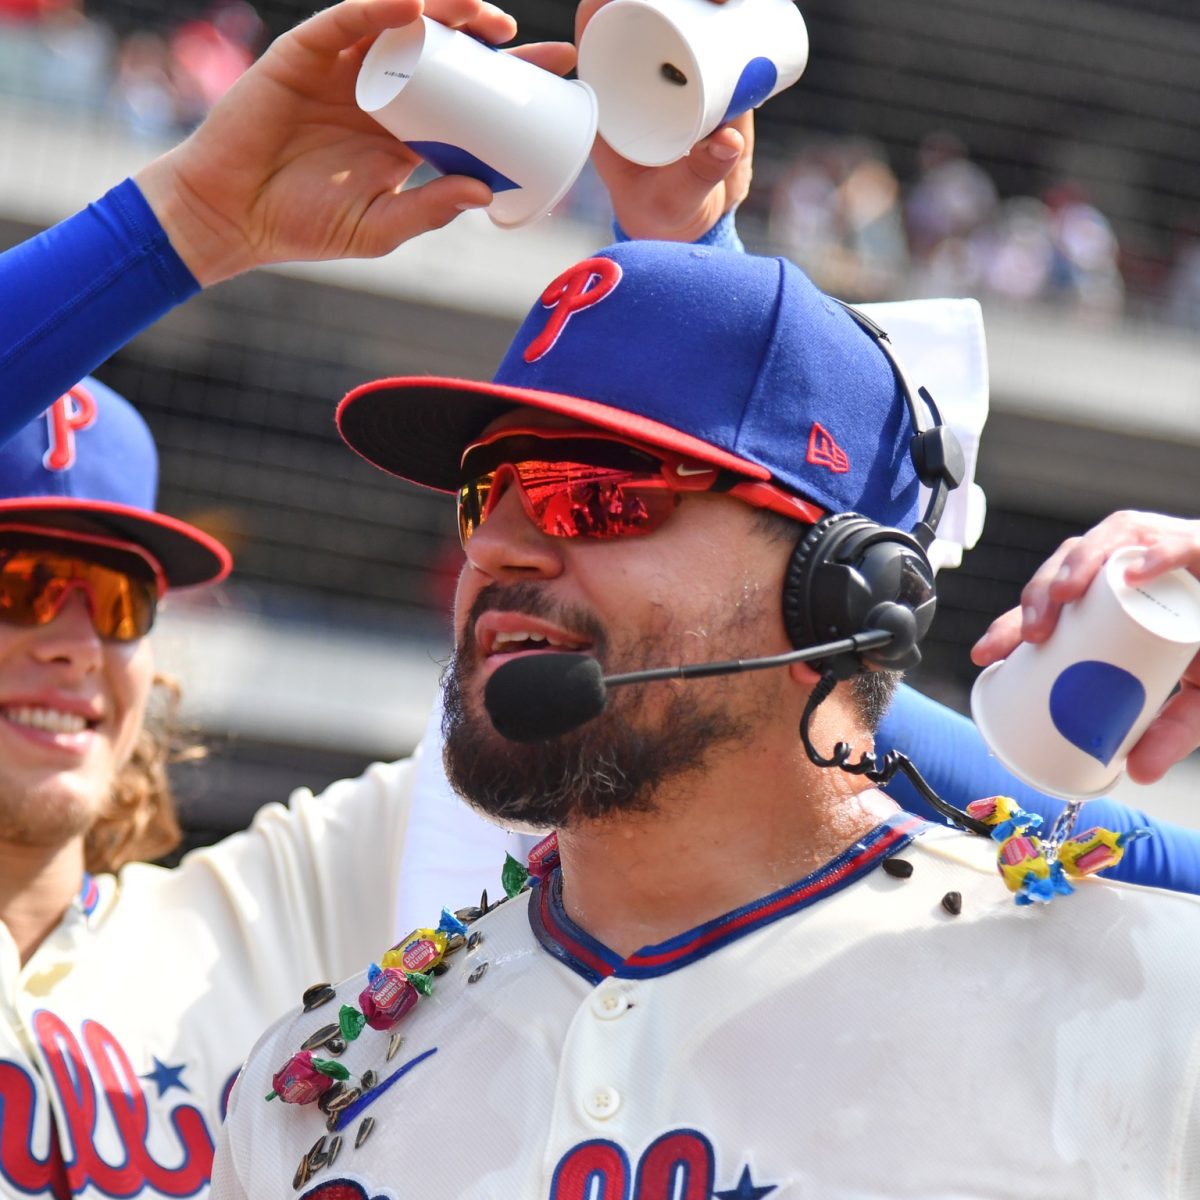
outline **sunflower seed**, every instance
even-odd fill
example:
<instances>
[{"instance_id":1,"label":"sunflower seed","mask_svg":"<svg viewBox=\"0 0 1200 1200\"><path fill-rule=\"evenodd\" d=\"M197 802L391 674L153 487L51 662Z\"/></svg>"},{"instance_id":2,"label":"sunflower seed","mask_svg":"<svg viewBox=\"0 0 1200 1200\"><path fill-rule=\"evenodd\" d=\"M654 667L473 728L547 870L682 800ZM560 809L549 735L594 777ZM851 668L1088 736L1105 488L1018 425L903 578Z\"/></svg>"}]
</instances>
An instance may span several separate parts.
<instances>
[{"instance_id":1,"label":"sunflower seed","mask_svg":"<svg viewBox=\"0 0 1200 1200\"><path fill-rule=\"evenodd\" d=\"M341 1035L339 1029L337 1035L329 1039L324 1045L324 1049L329 1055L338 1056L345 1052L347 1044L345 1040Z\"/></svg>"},{"instance_id":2,"label":"sunflower seed","mask_svg":"<svg viewBox=\"0 0 1200 1200\"><path fill-rule=\"evenodd\" d=\"M344 1090L345 1086L341 1081L335 1081L317 1100L318 1109L327 1114L330 1112L329 1104Z\"/></svg>"},{"instance_id":3,"label":"sunflower seed","mask_svg":"<svg viewBox=\"0 0 1200 1200\"><path fill-rule=\"evenodd\" d=\"M325 1150L326 1139L323 1134L312 1147L308 1153L307 1160L310 1172L314 1173L327 1163L327 1157Z\"/></svg>"},{"instance_id":4,"label":"sunflower seed","mask_svg":"<svg viewBox=\"0 0 1200 1200\"><path fill-rule=\"evenodd\" d=\"M305 1012L311 1011L335 998L336 990L328 983L317 983L306 989L302 995L302 1005Z\"/></svg>"},{"instance_id":5,"label":"sunflower seed","mask_svg":"<svg viewBox=\"0 0 1200 1200\"><path fill-rule=\"evenodd\" d=\"M389 1042L386 1057L386 1061L391 1061L397 1054L403 1043L403 1035L399 1033L394 1033Z\"/></svg>"},{"instance_id":6,"label":"sunflower seed","mask_svg":"<svg viewBox=\"0 0 1200 1200\"><path fill-rule=\"evenodd\" d=\"M468 978L468 983L473 984L479 981L483 976L487 970L489 964L486 959L473 969Z\"/></svg>"},{"instance_id":7,"label":"sunflower seed","mask_svg":"<svg viewBox=\"0 0 1200 1200\"><path fill-rule=\"evenodd\" d=\"M378 1081L376 1071L368 1069L361 1077L360 1082L360 1086L363 1092L368 1091L375 1086Z\"/></svg>"},{"instance_id":8,"label":"sunflower seed","mask_svg":"<svg viewBox=\"0 0 1200 1200\"><path fill-rule=\"evenodd\" d=\"M351 1105L362 1095L362 1089L356 1086L349 1086L327 1106L327 1112L331 1115L335 1115Z\"/></svg>"},{"instance_id":9,"label":"sunflower seed","mask_svg":"<svg viewBox=\"0 0 1200 1200\"><path fill-rule=\"evenodd\" d=\"M660 68L660 72L663 78L670 82L679 86L685 86L688 82L687 76L677 67L668 62L664 62Z\"/></svg>"},{"instance_id":10,"label":"sunflower seed","mask_svg":"<svg viewBox=\"0 0 1200 1200\"><path fill-rule=\"evenodd\" d=\"M482 940L482 935L481 931L474 931L468 939L467 944L468 953L474 951L478 946Z\"/></svg>"},{"instance_id":11,"label":"sunflower seed","mask_svg":"<svg viewBox=\"0 0 1200 1200\"><path fill-rule=\"evenodd\" d=\"M341 1135L335 1134L330 1140L329 1144L325 1153L325 1165L331 1168L341 1150L343 1140Z\"/></svg>"},{"instance_id":12,"label":"sunflower seed","mask_svg":"<svg viewBox=\"0 0 1200 1200\"><path fill-rule=\"evenodd\" d=\"M908 878L912 876L914 868L910 861L894 858L885 858L882 863L882 869L889 875L898 878Z\"/></svg>"},{"instance_id":13,"label":"sunflower seed","mask_svg":"<svg viewBox=\"0 0 1200 1200\"><path fill-rule=\"evenodd\" d=\"M375 1125L375 1119L369 1116L363 1119L359 1126L355 1136L355 1149L360 1148L370 1135Z\"/></svg>"},{"instance_id":14,"label":"sunflower seed","mask_svg":"<svg viewBox=\"0 0 1200 1200\"><path fill-rule=\"evenodd\" d=\"M311 1170L309 1164L307 1154L300 1161L293 1177L293 1190L299 1190L308 1181L311 1176Z\"/></svg>"},{"instance_id":15,"label":"sunflower seed","mask_svg":"<svg viewBox=\"0 0 1200 1200\"><path fill-rule=\"evenodd\" d=\"M332 1023L319 1028L304 1041L301 1046L301 1051L311 1051L327 1045L331 1040L340 1036L340 1029L338 1023Z\"/></svg>"},{"instance_id":16,"label":"sunflower seed","mask_svg":"<svg viewBox=\"0 0 1200 1200\"><path fill-rule=\"evenodd\" d=\"M941 905L946 912L956 916L960 914L962 910L962 894L956 891L950 891L945 894L941 901Z\"/></svg>"}]
</instances>

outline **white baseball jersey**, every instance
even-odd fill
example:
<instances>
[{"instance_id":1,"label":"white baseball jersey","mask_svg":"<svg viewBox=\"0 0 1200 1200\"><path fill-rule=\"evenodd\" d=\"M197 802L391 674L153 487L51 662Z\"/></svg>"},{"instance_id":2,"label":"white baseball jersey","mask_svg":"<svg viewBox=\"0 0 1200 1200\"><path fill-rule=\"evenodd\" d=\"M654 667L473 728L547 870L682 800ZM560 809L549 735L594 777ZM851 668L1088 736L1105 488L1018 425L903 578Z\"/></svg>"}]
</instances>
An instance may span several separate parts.
<instances>
[{"instance_id":1,"label":"white baseball jersey","mask_svg":"<svg viewBox=\"0 0 1200 1200\"><path fill-rule=\"evenodd\" d=\"M0 1197L195 1197L206 1192L214 1145L234 1076L256 1038L314 983L342 978L392 939L396 888L410 827L442 819L412 796L412 761L371 767L360 779L336 783L318 798L304 790L259 812L250 830L192 854L174 871L138 864L88 881L78 901L22 969L9 931L0 923L0 977L5 1019L0 1024ZM443 866L451 888L476 887L495 880L503 835L476 821L477 831L463 830L461 862ZM472 836L485 847L489 871L481 881Z\"/></svg>"},{"instance_id":2,"label":"white baseball jersey","mask_svg":"<svg viewBox=\"0 0 1200 1200\"><path fill-rule=\"evenodd\" d=\"M890 1200L1167 1198L1200 1196L1200 1119L1196 1103L1200 1057L1200 905L1194 898L1091 880L1049 906L1017 908L996 873L994 843L950 830L926 829L908 846L915 819L897 816L816 873L753 904L622 960L565 916L557 874L473 923L478 943L446 960L450 968L391 1032L367 1028L339 1054L353 1102L339 1110L265 1100L274 1074L316 1029L358 998L365 976L346 981L326 1008L285 1019L260 1041L235 1089L217 1157L212 1199L421 1200ZM889 854L913 864L909 879L877 869Z\"/></svg>"}]
</instances>

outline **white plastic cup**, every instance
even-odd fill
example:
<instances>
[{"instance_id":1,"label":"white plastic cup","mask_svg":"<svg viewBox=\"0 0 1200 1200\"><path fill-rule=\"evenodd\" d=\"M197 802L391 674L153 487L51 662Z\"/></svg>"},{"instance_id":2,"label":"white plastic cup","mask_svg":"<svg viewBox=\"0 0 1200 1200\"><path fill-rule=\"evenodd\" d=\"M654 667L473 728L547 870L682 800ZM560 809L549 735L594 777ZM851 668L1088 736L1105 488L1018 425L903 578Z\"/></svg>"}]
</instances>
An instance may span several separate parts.
<instances>
[{"instance_id":1,"label":"white plastic cup","mask_svg":"<svg viewBox=\"0 0 1200 1200\"><path fill-rule=\"evenodd\" d=\"M1182 568L1137 585L1126 583L1125 570L1145 549L1133 546L1113 554L1081 599L1064 607L1052 636L1042 644L1021 643L1008 658L983 670L970 693L973 719L994 754L1021 780L1042 791L1064 799L1085 799L1105 793L1120 779L1127 755L1175 687L1200 645L1200 582Z\"/></svg>"},{"instance_id":2,"label":"white plastic cup","mask_svg":"<svg viewBox=\"0 0 1200 1200\"><path fill-rule=\"evenodd\" d=\"M727 0L723 5L704 0L614 0L601 8L586 26L579 45L578 76L592 86L599 100L599 133L620 155L640 165L661 166L684 157L696 143L730 119L760 104L798 81L808 63L809 41L805 22L793 0Z\"/></svg>"},{"instance_id":3,"label":"white plastic cup","mask_svg":"<svg viewBox=\"0 0 1200 1200\"><path fill-rule=\"evenodd\" d=\"M587 161L595 136L597 116L596 97L588 85L562 78L424 17L410 25L381 34L367 52L356 82L357 105L443 174L464 174L480 179L494 189L494 199L486 210L494 224L511 229L542 218L564 197Z\"/></svg>"}]
</instances>

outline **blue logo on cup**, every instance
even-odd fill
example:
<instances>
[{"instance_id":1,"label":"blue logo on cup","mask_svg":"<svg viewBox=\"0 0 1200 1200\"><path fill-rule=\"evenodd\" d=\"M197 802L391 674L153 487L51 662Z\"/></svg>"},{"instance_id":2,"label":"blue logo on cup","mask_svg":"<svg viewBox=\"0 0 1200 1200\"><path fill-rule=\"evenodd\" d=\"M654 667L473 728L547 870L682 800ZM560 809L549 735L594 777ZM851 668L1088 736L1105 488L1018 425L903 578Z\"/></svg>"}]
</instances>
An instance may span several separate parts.
<instances>
[{"instance_id":1,"label":"blue logo on cup","mask_svg":"<svg viewBox=\"0 0 1200 1200\"><path fill-rule=\"evenodd\" d=\"M441 174L463 175L475 178L485 183L495 192L518 189L520 185L463 148L436 141L405 141L408 147L423 158Z\"/></svg>"},{"instance_id":2,"label":"blue logo on cup","mask_svg":"<svg viewBox=\"0 0 1200 1200\"><path fill-rule=\"evenodd\" d=\"M759 105L769 97L777 84L778 76L777 68L771 60L764 57L758 57L750 61L743 70L736 85L729 105L722 119L723 123Z\"/></svg>"},{"instance_id":3,"label":"blue logo on cup","mask_svg":"<svg viewBox=\"0 0 1200 1200\"><path fill-rule=\"evenodd\" d=\"M1139 679L1128 671L1107 662L1090 660L1074 664L1063 671L1053 685L1049 699L1050 715L1055 728L1068 742L1104 765L1108 765L1142 713L1146 700L1145 690Z\"/></svg>"}]
</instances>

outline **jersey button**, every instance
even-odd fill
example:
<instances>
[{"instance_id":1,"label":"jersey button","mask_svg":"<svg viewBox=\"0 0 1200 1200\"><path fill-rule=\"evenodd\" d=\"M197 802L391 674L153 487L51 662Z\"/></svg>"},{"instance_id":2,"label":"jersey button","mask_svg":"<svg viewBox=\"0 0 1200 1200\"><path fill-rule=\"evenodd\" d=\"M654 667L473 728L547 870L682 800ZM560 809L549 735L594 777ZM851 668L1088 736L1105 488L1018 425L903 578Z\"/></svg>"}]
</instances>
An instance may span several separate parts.
<instances>
[{"instance_id":1,"label":"jersey button","mask_svg":"<svg viewBox=\"0 0 1200 1200\"><path fill-rule=\"evenodd\" d=\"M594 1014L598 1019L609 1020L617 1018L624 1014L630 1007L630 1003L625 994L621 991L613 989L603 989L593 994L591 1005Z\"/></svg>"},{"instance_id":2,"label":"jersey button","mask_svg":"<svg viewBox=\"0 0 1200 1200\"><path fill-rule=\"evenodd\" d=\"M584 1108L587 1115L597 1120L604 1120L613 1116L620 1107L621 1099L615 1089L606 1086L597 1088L585 1099Z\"/></svg>"}]
</instances>

